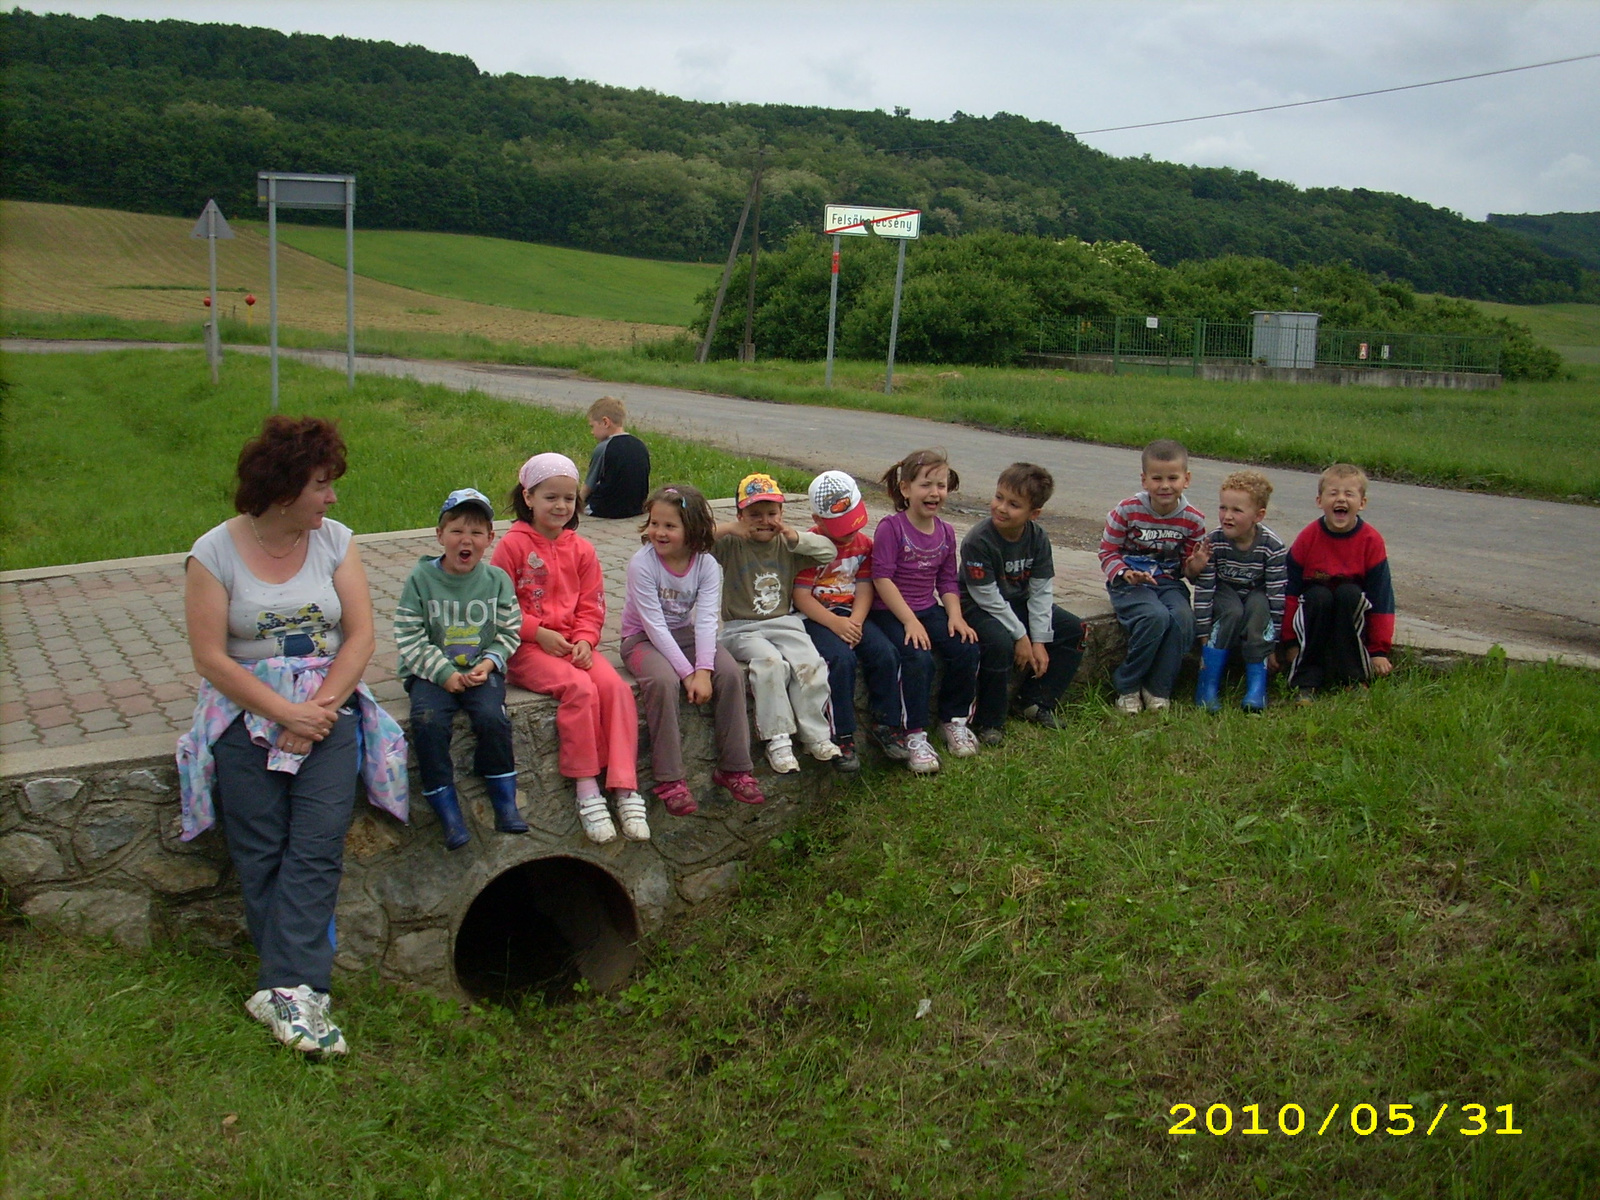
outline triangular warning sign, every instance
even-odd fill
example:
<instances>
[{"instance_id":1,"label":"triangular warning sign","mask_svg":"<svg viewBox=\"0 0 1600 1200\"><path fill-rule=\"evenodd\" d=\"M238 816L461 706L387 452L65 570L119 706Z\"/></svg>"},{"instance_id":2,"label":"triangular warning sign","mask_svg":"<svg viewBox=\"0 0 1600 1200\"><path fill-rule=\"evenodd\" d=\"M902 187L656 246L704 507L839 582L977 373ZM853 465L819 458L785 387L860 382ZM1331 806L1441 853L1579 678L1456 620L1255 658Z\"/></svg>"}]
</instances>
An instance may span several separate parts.
<instances>
[{"instance_id":1,"label":"triangular warning sign","mask_svg":"<svg viewBox=\"0 0 1600 1200\"><path fill-rule=\"evenodd\" d=\"M213 198L207 202L191 234L191 238L204 239L213 236L220 239L232 239L234 235Z\"/></svg>"}]
</instances>

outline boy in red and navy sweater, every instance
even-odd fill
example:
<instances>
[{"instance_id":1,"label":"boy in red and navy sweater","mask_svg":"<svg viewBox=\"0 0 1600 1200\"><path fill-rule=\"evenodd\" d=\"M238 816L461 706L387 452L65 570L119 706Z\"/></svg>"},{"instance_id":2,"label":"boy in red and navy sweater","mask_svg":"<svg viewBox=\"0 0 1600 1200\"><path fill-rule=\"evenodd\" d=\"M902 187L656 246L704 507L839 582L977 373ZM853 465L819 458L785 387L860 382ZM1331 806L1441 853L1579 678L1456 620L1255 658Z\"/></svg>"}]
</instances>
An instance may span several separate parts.
<instances>
[{"instance_id":1,"label":"boy in red and navy sweater","mask_svg":"<svg viewBox=\"0 0 1600 1200\"><path fill-rule=\"evenodd\" d=\"M1368 477L1358 466L1342 463L1328 467L1320 476L1317 503L1323 515L1299 533L1288 553L1286 601L1280 638L1286 656L1294 656L1288 680L1298 689L1298 703L1309 703L1321 689L1366 681L1389 673L1395 614L1395 602L1384 540L1359 514L1366 507Z\"/></svg>"}]
</instances>

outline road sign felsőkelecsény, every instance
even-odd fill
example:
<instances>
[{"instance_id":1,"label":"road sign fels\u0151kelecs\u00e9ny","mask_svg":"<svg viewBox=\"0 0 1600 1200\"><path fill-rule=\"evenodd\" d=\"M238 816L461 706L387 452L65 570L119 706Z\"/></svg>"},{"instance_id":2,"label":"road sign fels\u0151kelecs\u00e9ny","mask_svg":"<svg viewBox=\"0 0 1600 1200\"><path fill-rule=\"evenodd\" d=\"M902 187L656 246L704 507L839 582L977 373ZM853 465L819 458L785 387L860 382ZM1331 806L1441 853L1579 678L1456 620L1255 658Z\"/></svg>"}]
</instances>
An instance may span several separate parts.
<instances>
[{"instance_id":1,"label":"road sign fels\u0151kelecs\u00e9ny","mask_svg":"<svg viewBox=\"0 0 1600 1200\"><path fill-rule=\"evenodd\" d=\"M914 240L919 238L921 210L870 207L853 205L826 205L825 210L825 235L868 236L866 224L872 224L872 232L882 237Z\"/></svg>"}]
</instances>

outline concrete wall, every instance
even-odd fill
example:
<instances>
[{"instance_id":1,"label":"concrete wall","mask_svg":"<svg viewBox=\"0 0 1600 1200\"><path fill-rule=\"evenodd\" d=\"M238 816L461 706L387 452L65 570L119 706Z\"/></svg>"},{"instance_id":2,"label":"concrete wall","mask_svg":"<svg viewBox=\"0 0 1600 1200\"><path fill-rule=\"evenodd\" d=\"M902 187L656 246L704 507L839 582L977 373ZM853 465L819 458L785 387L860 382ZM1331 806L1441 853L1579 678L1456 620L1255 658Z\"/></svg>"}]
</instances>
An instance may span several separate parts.
<instances>
[{"instance_id":1,"label":"concrete wall","mask_svg":"<svg viewBox=\"0 0 1600 1200\"><path fill-rule=\"evenodd\" d=\"M1499 374L1371 368L1318 367L1305 369L1269 367L1252 363L1202 361L1198 368L1198 378L1222 381L1312 383L1382 387L1433 387L1464 390L1492 390L1501 386L1502 378ZM1116 374L1118 363L1108 356L1083 356L1029 353L1024 356L1025 365L1084 373ZM1169 366L1173 375L1184 376L1195 370L1193 359L1130 358L1121 360L1143 371L1158 373Z\"/></svg>"},{"instance_id":2,"label":"concrete wall","mask_svg":"<svg viewBox=\"0 0 1600 1200\"><path fill-rule=\"evenodd\" d=\"M443 994L459 992L454 970L454 941L469 906L491 881L526 862L557 855L577 859L608 872L630 899L644 937L674 915L732 885L750 854L850 784L803 754L799 775L775 776L757 766L769 803L754 807L737 803L708 781L715 759L709 708L681 711L688 779L701 808L690 818L671 817L651 799L652 841L594 846L581 834L569 785L558 773L554 700L510 689L521 806L533 832L519 837L495 833L480 779L470 773L473 739L463 716L452 749L473 839L465 849L448 854L413 771L411 825L401 825L360 798L346 842L346 861L337 914L340 970L378 969L384 976ZM139 738L6 756L0 782L0 877L10 902L34 921L74 936L110 938L133 949L175 937L226 950L248 946L237 886L219 828L187 844L179 840L177 778L171 737ZM1075 688L1100 680L1121 652L1123 635L1113 619L1090 622L1089 651ZM650 784L647 731L641 723L641 790Z\"/></svg>"}]
</instances>

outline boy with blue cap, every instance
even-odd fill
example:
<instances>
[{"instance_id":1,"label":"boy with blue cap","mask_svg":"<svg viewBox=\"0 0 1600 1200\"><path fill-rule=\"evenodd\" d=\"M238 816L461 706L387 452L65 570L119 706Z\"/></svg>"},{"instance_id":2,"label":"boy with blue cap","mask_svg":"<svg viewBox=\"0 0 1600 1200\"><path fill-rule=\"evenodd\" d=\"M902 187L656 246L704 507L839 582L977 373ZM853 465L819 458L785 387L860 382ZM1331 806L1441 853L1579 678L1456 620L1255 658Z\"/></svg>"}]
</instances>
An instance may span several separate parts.
<instances>
[{"instance_id":1,"label":"boy with blue cap","mask_svg":"<svg viewBox=\"0 0 1600 1200\"><path fill-rule=\"evenodd\" d=\"M529 828L518 812L510 722L505 703L505 664L520 644L521 613L510 577L483 559L495 539L493 506L485 495L473 488L453 490L441 508L436 534L444 553L422 556L403 586L394 619L400 678L411 699L411 742L416 752L425 796L441 823L448 851L463 847L471 840L457 797L450 749L455 712L465 710L476 736L475 771L484 776L498 831L524 834Z\"/></svg>"}]
</instances>

